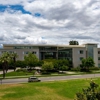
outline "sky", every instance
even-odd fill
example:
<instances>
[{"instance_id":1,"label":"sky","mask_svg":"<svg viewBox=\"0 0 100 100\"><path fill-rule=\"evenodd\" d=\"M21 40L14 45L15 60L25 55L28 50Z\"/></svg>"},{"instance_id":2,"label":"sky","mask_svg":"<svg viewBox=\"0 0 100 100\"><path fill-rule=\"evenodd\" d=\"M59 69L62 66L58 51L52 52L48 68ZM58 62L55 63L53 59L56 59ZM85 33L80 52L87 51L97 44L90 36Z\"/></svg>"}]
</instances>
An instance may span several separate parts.
<instances>
[{"instance_id":1,"label":"sky","mask_svg":"<svg viewBox=\"0 0 100 100\"><path fill-rule=\"evenodd\" d=\"M75 40L79 42L79 44L90 43L98 43L100 46L100 0L0 0L0 42L1 46L3 44L63 44L68 45L70 40Z\"/></svg>"}]
</instances>

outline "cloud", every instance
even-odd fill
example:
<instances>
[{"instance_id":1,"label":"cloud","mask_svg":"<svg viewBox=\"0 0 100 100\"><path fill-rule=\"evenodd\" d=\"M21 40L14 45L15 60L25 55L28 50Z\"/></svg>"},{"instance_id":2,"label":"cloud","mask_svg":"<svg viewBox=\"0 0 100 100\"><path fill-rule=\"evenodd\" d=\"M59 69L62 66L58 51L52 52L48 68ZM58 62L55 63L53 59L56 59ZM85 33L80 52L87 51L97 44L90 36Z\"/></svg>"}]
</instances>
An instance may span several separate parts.
<instances>
[{"instance_id":1,"label":"cloud","mask_svg":"<svg viewBox=\"0 0 100 100\"><path fill-rule=\"evenodd\" d=\"M79 43L94 42L100 42L99 37L100 39L100 16L99 18L100 12L100 2L96 0L83 0L85 1L79 0L32 0L1 0L0 3L0 5L5 6L4 10L2 11L0 11L0 44L6 43L10 43L33 44L68 44L70 40L74 40L72 39L79 41Z\"/></svg>"}]
</instances>

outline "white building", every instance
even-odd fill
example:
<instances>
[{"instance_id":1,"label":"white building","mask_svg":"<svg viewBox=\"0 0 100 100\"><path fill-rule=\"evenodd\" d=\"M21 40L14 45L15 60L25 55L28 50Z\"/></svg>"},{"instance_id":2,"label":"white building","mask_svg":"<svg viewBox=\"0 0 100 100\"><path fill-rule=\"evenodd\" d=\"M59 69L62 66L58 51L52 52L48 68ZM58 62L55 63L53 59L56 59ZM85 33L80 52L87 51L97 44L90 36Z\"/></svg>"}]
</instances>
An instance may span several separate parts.
<instances>
[{"instance_id":1,"label":"white building","mask_svg":"<svg viewBox=\"0 0 100 100\"><path fill-rule=\"evenodd\" d=\"M30 52L31 52L37 56L40 60L52 58L55 59L68 59L72 61L73 67L76 67L80 65L81 63L81 61L83 58L92 57L95 63L96 68L97 67L100 67L100 48L97 47L98 45L94 43L86 43L88 44L78 45L46 45L48 44L44 45L24 44L4 44L2 49L0 49L0 54L1 56L3 52L11 52L9 53L15 52L19 55L18 56L17 60L24 60L24 56L28 54Z\"/></svg>"}]
</instances>

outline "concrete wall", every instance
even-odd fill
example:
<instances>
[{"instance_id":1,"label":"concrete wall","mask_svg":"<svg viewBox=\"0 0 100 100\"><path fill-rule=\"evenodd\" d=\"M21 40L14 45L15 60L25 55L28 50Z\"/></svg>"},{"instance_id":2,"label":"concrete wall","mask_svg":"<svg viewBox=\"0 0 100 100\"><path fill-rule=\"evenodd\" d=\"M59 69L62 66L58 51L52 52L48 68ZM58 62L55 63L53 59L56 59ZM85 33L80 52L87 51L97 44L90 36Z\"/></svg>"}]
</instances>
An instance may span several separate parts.
<instances>
[{"instance_id":1,"label":"concrete wall","mask_svg":"<svg viewBox=\"0 0 100 100\"><path fill-rule=\"evenodd\" d=\"M73 67L78 67L81 63L80 57L85 58L86 58L86 51L85 47L81 48L75 48L71 49L73 50L72 59L73 57ZM83 54L80 54L80 50L83 50Z\"/></svg>"},{"instance_id":2,"label":"concrete wall","mask_svg":"<svg viewBox=\"0 0 100 100\"><path fill-rule=\"evenodd\" d=\"M100 48L98 48L98 53L99 51L98 56L99 58L100 56ZM98 60L98 64L99 66L97 67L100 67L100 60Z\"/></svg>"},{"instance_id":3,"label":"concrete wall","mask_svg":"<svg viewBox=\"0 0 100 100\"><path fill-rule=\"evenodd\" d=\"M2 52L5 51L9 52L12 51L18 54L18 56L17 60L24 60L24 56L27 55L24 53L28 51L29 52L36 52L36 56L37 56L39 60L39 49L0 49L0 55L2 55Z\"/></svg>"},{"instance_id":4,"label":"concrete wall","mask_svg":"<svg viewBox=\"0 0 100 100\"><path fill-rule=\"evenodd\" d=\"M94 56L93 54L94 57L95 67L98 67L98 48L94 48Z\"/></svg>"}]
</instances>

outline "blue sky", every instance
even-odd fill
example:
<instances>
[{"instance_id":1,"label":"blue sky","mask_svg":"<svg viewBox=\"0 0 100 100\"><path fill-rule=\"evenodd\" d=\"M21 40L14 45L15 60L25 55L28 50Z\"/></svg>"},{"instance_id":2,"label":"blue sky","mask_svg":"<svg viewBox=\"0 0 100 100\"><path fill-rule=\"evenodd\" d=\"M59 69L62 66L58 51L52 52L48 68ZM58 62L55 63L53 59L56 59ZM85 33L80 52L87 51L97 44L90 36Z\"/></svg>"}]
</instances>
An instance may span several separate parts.
<instances>
[{"instance_id":1,"label":"blue sky","mask_svg":"<svg viewBox=\"0 0 100 100\"><path fill-rule=\"evenodd\" d=\"M5 12L7 8L8 9L11 9L16 11L20 11L24 14L32 14L28 11L24 10L23 6L21 5L0 5L0 12Z\"/></svg>"},{"instance_id":2,"label":"blue sky","mask_svg":"<svg viewBox=\"0 0 100 100\"><path fill-rule=\"evenodd\" d=\"M70 0L16 0L18 1L10 0L0 0L0 44L14 44L12 43L19 44L19 43L24 44L68 44L70 40L75 40L79 41L79 44L88 43L90 42L95 43L100 43L100 17L100 2L96 0Z\"/></svg>"},{"instance_id":3,"label":"blue sky","mask_svg":"<svg viewBox=\"0 0 100 100\"><path fill-rule=\"evenodd\" d=\"M16 11L20 11L24 14L30 14L31 16L31 12L25 10L22 5L0 5L0 12L4 12L8 9L10 9ZM33 14L35 15L33 16L37 17L41 17L41 14L37 12Z\"/></svg>"}]
</instances>

